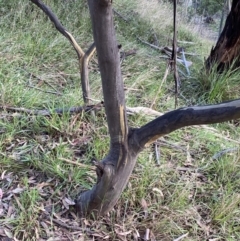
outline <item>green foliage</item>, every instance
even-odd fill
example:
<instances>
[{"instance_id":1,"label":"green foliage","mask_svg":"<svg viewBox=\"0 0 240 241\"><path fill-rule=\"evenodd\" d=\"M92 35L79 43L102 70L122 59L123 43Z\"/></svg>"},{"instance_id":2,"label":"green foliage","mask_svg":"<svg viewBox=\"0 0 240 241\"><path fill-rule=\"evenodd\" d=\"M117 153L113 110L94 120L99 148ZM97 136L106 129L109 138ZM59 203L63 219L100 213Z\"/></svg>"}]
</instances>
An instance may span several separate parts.
<instances>
[{"instance_id":1,"label":"green foliage","mask_svg":"<svg viewBox=\"0 0 240 241\"><path fill-rule=\"evenodd\" d=\"M222 10L225 3L225 0L195 0L195 3L197 11L200 14L205 14L212 15L217 13L217 12Z\"/></svg>"},{"instance_id":2,"label":"green foliage","mask_svg":"<svg viewBox=\"0 0 240 241\"><path fill-rule=\"evenodd\" d=\"M234 63L230 68L225 70L221 73L218 73L216 69L218 66L214 66L209 74L204 70L204 66L202 66L198 69L200 70L197 74L195 78L192 79L187 87L188 91L191 91L192 97L195 92L195 98L204 103L217 103L233 99L237 99L239 96L239 78L240 70L234 68Z\"/></svg>"}]
</instances>

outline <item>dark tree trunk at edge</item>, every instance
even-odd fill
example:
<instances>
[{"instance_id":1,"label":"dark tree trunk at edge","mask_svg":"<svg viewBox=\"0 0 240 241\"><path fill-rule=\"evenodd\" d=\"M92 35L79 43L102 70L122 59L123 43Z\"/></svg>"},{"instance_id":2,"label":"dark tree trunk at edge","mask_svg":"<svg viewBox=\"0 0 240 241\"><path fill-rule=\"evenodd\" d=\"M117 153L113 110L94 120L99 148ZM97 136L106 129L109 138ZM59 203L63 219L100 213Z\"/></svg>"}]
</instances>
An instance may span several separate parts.
<instances>
[{"instance_id":1,"label":"dark tree trunk at edge","mask_svg":"<svg viewBox=\"0 0 240 241\"><path fill-rule=\"evenodd\" d=\"M211 51L210 55L206 61L206 67L209 72L215 63L216 65L217 63L217 69L218 71L222 71L223 69L228 68L234 63L234 67L239 67L240 65L240 1L238 0L233 0L231 10L226 20L226 22L223 30L218 40L216 45Z\"/></svg>"}]
</instances>

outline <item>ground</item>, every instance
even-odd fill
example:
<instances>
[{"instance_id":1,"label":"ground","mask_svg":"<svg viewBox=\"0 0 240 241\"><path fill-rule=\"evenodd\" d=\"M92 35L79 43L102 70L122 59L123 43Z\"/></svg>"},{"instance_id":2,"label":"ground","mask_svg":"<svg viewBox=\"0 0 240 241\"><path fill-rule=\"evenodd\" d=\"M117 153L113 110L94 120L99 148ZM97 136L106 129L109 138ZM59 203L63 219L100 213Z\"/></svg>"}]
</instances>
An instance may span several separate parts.
<instances>
[{"instance_id":1,"label":"ground","mask_svg":"<svg viewBox=\"0 0 240 241\"><path fill-rule=\"evenodd\" d=\"M81 94L77 56L69 43L51 24L41 11L27 1L16 3L3 0L0 4L1 27L2 31L0 46L0 231L0 240L184 240L193 241L240 240L240 196L239 125L237 121L206 126L199 126L184 128L161 138L141 154L127 187L118 203L110 213L101 219L92 218L84 219L77 216L74 207L74 200L78 193L92 187L96 181L94 161L102 159L108 152L108 134L104 109L99 107L94 116L90 113L57 114L54 110L83 105ZM118 14L115 13L115 24L122 53L122 68L127 106L132 107L143 106L164 113L174 109L175 103L173 73L169 74L165 81L163 77L167 66L166 54L159 52L140 41L139 39L152 44L159 42L159 47L171 46L172 32L171 6L162 4L160 9L157 1L143 1L116 1L114 7ZM238 80L239 72L233 71L224 73L220 76L213 72L209 75L203 72L204 60L214 43L198 34L198 30L180 19L178 33L179 44L185 49L187 61L192 63L189 77L184 66L179 64L182 85L177 107L218 102L239 97ZM87 7L84 1L69 1L67 5L63 2L46 1L52 8L66 28L74 35L81 46L85 49L92 43L91 29ZM99 73L96 54L89 64L92 104L101 104L102 98ZM141 126L155 117L156 113L128 115L129 125L133 127ZM44 110L52 112L49 116L36 115L25 110Z\"/></svg>"}]
</instances>

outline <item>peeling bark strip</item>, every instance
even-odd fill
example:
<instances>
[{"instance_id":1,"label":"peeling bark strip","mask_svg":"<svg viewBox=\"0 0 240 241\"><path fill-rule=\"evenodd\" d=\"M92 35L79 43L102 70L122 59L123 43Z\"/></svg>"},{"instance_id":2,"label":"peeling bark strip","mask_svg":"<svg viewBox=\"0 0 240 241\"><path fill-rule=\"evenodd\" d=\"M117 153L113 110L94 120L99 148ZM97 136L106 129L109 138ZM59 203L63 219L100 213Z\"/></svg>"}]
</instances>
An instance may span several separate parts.
<instances>
[{"instance_id":1,"label":"peeling bark strip","mask_svg":"<svg viewBox=\"0 0 240 241\"><path fill-rule=\"evenodd\" d=\"M231 10L226 20L226 22L223 30L218 40L216 45L211 51L210 55L206 61L206 67L208 71L210 71L213 65L216 63L218 67L216 69L220 71L231 66L233 63L235 67L240 67L240 10L240 1L238 0L233 0Z\"/></svg>"},{"instance_id":2,"label":"peeling bark strip","mask_svg":"<svg viewBox=\"0 0 240 241\"><path fill-rule=\"evenodd\" d=\"M84 52L78 44L72 34L67 31L60 22L57 17L48 6L44 4L41 0L29 0L33 3L39 7L49 18L53 23L58 31L68 39L74 48L77 54L79 61L79 65L81 77L81 83L83 94L83 99L85 104L89 106L90 92L89 82L88 73L88 63L90 58L91 58L95 51L95 46L94 42L84 54Z\"/></svg>"}]
</instances>

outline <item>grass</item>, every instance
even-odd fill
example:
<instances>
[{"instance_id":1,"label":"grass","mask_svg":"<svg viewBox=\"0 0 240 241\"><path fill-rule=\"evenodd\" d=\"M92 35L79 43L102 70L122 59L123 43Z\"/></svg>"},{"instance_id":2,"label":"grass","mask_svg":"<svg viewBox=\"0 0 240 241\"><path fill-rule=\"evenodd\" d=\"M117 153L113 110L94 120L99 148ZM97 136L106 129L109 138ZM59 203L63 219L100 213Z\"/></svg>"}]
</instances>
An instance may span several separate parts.
<instances>
[{"instance_id":1,"label":"grass","mask_svg":"<svg viewBox=\"0 0 240 241\"><path fill-rule=\"evenodd\" d=\"M43 117L8 111L2 109L0 113L0 198L3 191L3 196L0 200L0 239L5 236L17 240L50 240L59 237L63 240L104 240L137 240L138 234L142 239L149 228L152 240L173 240L184 235L183 240L240 240L239 185L240 163L238 150L227 152L216 159L212 158L216 153L239 146L238 121L206 126L184 128L160 139L160 165L156 164L154 146L146 149L142 152L126 189L114 210L100 220L91 220L79 219L72 208L73 200L79 192L91 188L97 180L93 168L93 160L100 160L108 153L109 139L104 111L99 111L95 119L84 114ZM52 109L83 105L76 54L66 39L58 33L42 12L27 1L15 2L0 0L1 27L0 46L0 106L21 107L32 109ZM138 41L137 37L152 43L156 35L161 46L168 46L172 35L172 20L169 14L172 6L164 5L159 6L158 1L150 1L140 0L137 5L135 1L116 1L114 6L118 12L127 18L128 23L115 14L115 23L118 39L124 52L135 48L138 54L127 57L122 64L122 69L127 105L150 107L155 102L154 109L161 112L166 112L174 109L174 81L171 73L159 89L166 67L166 60L159 57L163 55ZM186 46L186 50L200 55L186 58L194 63L190 68L191 77L182 77L181 93L184 98L179 98L179 106L194 104L214 103L235 98L239 95L237 83L238 71L230 70L219 75L214 71L208 76L203 71L203 59L208 55L212 42L202 37L181 19L179 23L179 39L183 41L193 41L196 45ZM91 28L86 2L78 0L66 3L58 1L46 1L51 7L64 25L76 38L84 50L92 43ZM90 64L90 79L93 104L102 100L99 71L94 57ZM151 116L135 115L129 117L129 124L134 127L140 126L150 120ZM72 228L81 227L83 231ZM183 67L179 65L180 70L185 71Z\"/></svg>"}]
</instances>

